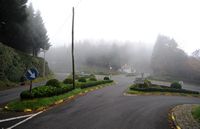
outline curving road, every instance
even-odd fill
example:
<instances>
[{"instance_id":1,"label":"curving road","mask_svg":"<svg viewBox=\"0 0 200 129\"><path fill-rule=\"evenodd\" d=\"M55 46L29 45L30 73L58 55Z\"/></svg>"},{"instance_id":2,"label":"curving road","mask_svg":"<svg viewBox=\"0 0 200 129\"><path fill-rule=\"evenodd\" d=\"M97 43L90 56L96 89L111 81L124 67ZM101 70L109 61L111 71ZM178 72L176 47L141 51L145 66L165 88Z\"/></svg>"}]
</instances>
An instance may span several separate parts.
<instances>
[{"instance_id":1,"label":"curving road","mask_svg":"<svg viewBox=\"0 0 200 129\"><path fill-rule=\"evenodd\" d=\"M119 83L114 86L110 86L96 91L91 92L84 96L80 97L73 101L69 103L64 103L56 107L41 114L21 125L16 128L21 129L28 129L32 128L39 129L169 129L168 120L168 111L173 107L178 104L191 103L200 103L200 99L196 98L192 98L169 96L123 96L123 93L131 83L133 79L122 76L115 76L114 79Z\"/></svg>"}]
</instances>

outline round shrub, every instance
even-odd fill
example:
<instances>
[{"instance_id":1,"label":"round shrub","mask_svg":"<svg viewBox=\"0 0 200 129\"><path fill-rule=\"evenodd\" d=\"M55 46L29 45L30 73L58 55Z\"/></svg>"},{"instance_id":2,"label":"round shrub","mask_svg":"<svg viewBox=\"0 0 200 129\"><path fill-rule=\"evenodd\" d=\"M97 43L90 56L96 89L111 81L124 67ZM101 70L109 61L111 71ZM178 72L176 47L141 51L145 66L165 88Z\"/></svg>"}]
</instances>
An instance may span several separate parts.
<instances>
[{"instance_id":1,"label":"round shrub","mask_svg":"<svg viewBox=\"0 0 200 129\"><path fill-rule=\"evenodd\" d=\"M106 76L105 78L104 76L104 80L110 80L110 78Z\"/></svg>"},{"instance_id":2,"label":"round shrub","mask_svg":"<svg viewBox=\"0 0 200 129\"><path fill-rule=\"evenodd\" d=\"M177 82L172 82L174 83L171 83L170 87L176 89L182 89L182 88L181 84Z\"/></svg>"},{"instance_id":3,"label":"round shrub","mask_svg":"<svg viewBox=\"0 0 200 129\"><path fill-rule=\"evenodd\" d=\"M77 80L80 82L86 82L86 78L82 77Z\"/></svg>"},{"instance_id":4,"label":"round shrub","mask_svg":"<svg viewBox=\"0 0 200 129\"><path fill-rule=\"evenodd\" d=\"M49 79L51 80L47 81L46 85L48 86L59 87L60 85L59 81L56 79Z\"/></svg>"},{"instance_id":5,"label":"round shrub","mask_svg":"<svg viewBox=\"0 0 200 129\"><path fill-rule=\"evenodd\" d=\"M88 80L92 81L96 81L98 80L94 77L92 77Z\"/></svg>"},{"instance_id":6,"label":"round shrub","mask_svg":"<svg viewBox=\"0 0 200 129\"><path fill-rule=\"evenodd\" d=\"M67 78L62 82L65 84L73 84L73 79L71 78Z\"/></svg>"}]
</instances>

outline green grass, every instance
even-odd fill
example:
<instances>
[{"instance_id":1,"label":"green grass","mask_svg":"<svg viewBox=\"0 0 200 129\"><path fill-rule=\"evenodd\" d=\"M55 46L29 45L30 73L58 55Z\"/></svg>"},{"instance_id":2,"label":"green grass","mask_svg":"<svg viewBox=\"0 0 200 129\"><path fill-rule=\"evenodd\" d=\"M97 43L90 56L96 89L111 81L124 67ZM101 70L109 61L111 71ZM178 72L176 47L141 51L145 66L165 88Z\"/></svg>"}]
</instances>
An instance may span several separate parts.
<instances>
[{"instance_id":1,"label":"green grass","mask_svg":"<svg viewBox=\"0 0 200 129\"><path fill-rule=\"evenodd\" d=\"M193 117L199 121L200 123L200 105L196 107L192 110L192 113Z\"/></svg>"},{"instance_id":2,"label":"green grass","mask_svg":"<svg viewBox=\"0 0 200 129\"><path fill-rule=\"evenodd\" d=\"M26 109L36 110L40 108L47 108L54 105L54 103L60 100L65 100L69 99L70 96L75 96L79 94L80 93L84 93L92 89L99 88L109 85L113 84L114 83L110 83L108 84L104 84L96 86L83 89L78 88L71 91L67 93L60 95L51 97L41 98L34 99L30 100L16 100L11 102L7 104L7 106L6 110L11 111L18 111L20 112L25 110Z\"/></svg>"}]
</instances>

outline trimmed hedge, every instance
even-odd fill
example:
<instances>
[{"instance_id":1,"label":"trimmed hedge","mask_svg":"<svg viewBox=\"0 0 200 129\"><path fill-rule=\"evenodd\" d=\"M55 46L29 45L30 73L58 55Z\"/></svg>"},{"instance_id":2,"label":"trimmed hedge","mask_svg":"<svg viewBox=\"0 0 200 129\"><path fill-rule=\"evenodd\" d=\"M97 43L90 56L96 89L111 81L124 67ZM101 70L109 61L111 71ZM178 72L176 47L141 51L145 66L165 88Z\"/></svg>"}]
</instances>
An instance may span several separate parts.
<instances>
[{"instance_id":1,"label":"trimmed hedge","mask_svg":"<svg viewBox=\"0 0 200 129\"><path fill-rule=\"evenodd\" d=\"M71 78L67 78L62 82L65 84L73 84L73 79Z\"/></svg>"},{"instance_id":2,"label":"trimmed hedge","mask_svg":"<svg viewBox=\"0 0 200 129\"><path fill-rule=\"evenodd\" d=\"M82 90L84 88L86 88L94 86L108 83L112 83L114 81L112 80L100 80L102 81L90 82L89 82L81 86Z\"/></svg>"},{"instance_id":3,"label":"trimmed hedge","mask_svg":"<svg viewBox=\"0 0 200 129\"><path fill-rule=\"evenodd\" d=\"M98 80L94 77L89 78L90 81L96 81Z\"/></svg>"},{"instance_id":4,"label":"trimmed hedge","mask_svg":"<svg viewBox=\"0 0 200 129\"><path fill-rule=\"evenodd\" d=\"M112 83L114 81L112 80L100 80L98 81L94 81L83 83L78 83L76 86L81 88L82 89L90 87L99 85L108 83Z\"/></svg>"},{"instance_id":5,"label":"trimmed hedge","mask_svg":"<svg viewBox=\"0 0 200 129\"><path fill-rule=\"evenodd\" d=\"M33 88L31 93L27 90L22 92L20 95L21 99L29 99L38 98L45 97L49 97L61 94L66 93L72 90L73 90L73 89L72 85L62 85L59 87L45 86L41 86L34 88Z\"/></svg>"},{"instance_id":6,"label":"trimmed hedge","mask_svg":"<svg viewBox=\"0 0 200 129\"><path fill-rule=\"evenodd\" d=\"M105 78L104 76L104 80L110 80L110 78L106 76Z\"/></svg>"},{"instance_id":7,"label":"trimmed hedge","mask_svg":"<svg viewBox=\"0 0 200 129\"><path fill-rule=\"evenodd\" d=\"M60 82L56 79L51 79L47 81L46 86L60 87Z\"/></svg>"},{"instance_id":8,"label":"trimmed hedge","mask_svg":"<svg viewBox=\"0 0 200 129\"><path fill-rule=\"evenodd\" d=\"M173 88L178 89L182 89L182 87L180 83L178 82L174 82L172 83L171 83L170 87Z\"/></svg>"},{"instance_id":9,"label":"trimmed hedge","mask_svg":"<svg viewBox=\"0 0 200 129\"><path fill-rule=\"evenodd\" d=\"M168 88L156 87L152 87L144 88L140 88L135 85L132 85L130 88L130 90L133 90L147 92L166 92L181 93L195 94L199 94L200 93L196 91L192 91L183 89L178 89L172 88L168 87L170 88L166 87Z\"/></svg>"},{"instance_id":10,"label":"trimmed hedge","mask_svg":"<svg viewBox=\"0 0 200 129\"><path fill-rule=\"evenodd\" d=\"M77 80L80 82L86 82L87 81L85 77L82 77Z\"/></svg>"}]
</instances>

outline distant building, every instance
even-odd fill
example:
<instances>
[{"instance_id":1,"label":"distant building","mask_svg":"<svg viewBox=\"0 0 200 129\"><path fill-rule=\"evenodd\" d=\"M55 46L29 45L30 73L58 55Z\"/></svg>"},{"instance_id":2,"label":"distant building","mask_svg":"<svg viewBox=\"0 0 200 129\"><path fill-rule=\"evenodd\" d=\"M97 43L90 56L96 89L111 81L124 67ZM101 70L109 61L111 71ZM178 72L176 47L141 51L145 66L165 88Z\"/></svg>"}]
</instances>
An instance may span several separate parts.
<instances>
[{"instance_id":1,"label":"distant building","mask_svg":"<svg viewBox=\"0 0 200 129\"><path fill-rule=\"evenodd\" d=\"M129 73L135 73L137 71L130 65L126 64L122 66L119 70L120 72Z\"/></svg>"}]
</instances>

